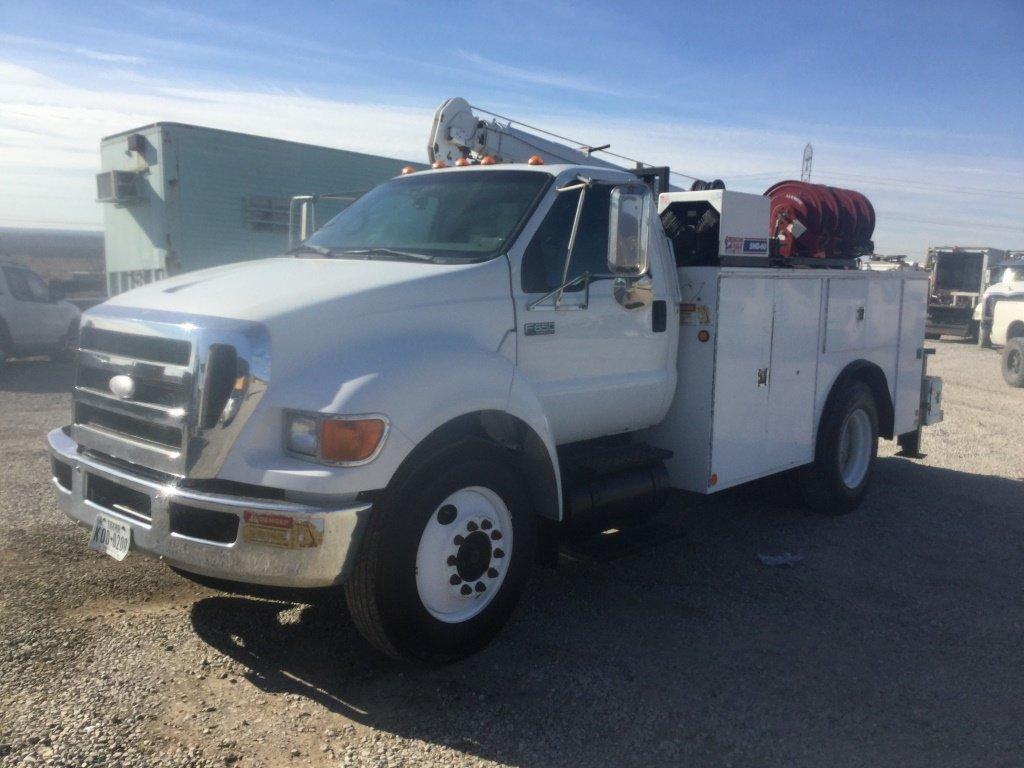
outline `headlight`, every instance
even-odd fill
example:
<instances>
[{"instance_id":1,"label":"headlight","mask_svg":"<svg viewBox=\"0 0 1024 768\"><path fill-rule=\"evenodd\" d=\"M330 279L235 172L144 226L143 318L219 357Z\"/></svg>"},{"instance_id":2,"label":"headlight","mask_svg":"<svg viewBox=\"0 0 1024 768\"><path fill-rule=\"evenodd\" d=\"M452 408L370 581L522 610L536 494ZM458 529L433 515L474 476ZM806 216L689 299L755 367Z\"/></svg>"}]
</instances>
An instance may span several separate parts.
<instances>
[{"instance_id":1,"label":"headlight","mask_svg":"<svg viewBox=\"0 0 1024 768\"><path fill-rule=\"evenodd\" d=\"M318 452L318 422L316 418L299 414L289 414L286 423L286 445L289 451L315 457Z\"/></svg>"},{"instance_id":2,"label":"headlight","mask_svg":"<svg viewBox=\"0 0 1024 768\"><path fill-rule=\"evenodd\" d=\"M382 416L333 416L321 414L286 412L285 427L285 445L288 451L328 464L348 466L365 463L373 459L379 451L386 436L389 426L387 419Z\"/></svg>"}]
</instances>

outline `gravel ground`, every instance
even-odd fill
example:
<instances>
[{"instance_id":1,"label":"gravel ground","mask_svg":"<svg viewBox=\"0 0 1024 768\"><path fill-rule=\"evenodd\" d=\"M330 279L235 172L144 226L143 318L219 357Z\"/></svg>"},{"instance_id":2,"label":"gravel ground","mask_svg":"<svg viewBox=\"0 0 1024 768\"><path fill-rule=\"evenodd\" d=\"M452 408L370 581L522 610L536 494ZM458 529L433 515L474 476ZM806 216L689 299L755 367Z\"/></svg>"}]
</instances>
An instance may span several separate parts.
<instances>
[{"instance_id":1,"label":"gravel ground","mask_svg":"<svg viewBox=\"0 0 1024 768\"><path fill-rule=\"evenodd\" d=\"M854 516L829 520L799 509L781 483L764 482L706 499L678 499L665 521L685 534L636 554L605 562L565 558L557 570L538 569L514 621L489 649L455 666L426 671L398 667L376 656L356 634L341 605L299 606L228 595L194 586L158 563L133 555L121 564L86 550L86 534L56 511L49 482L44 432L68 419L71 369L46 362L13 363L0 377L0 765L247 766L294 765L476 765L953 766L1020 766L1024 760L1024 602L1024 443L1021 438L1024 392L1003 385L995 353L941 341L930 368L945 379L945 423L926 432L924 461L898 459L886 442L869 499ZM757 554L802 554L794 567L765 567Z\"/></svg>"}]
</instances>

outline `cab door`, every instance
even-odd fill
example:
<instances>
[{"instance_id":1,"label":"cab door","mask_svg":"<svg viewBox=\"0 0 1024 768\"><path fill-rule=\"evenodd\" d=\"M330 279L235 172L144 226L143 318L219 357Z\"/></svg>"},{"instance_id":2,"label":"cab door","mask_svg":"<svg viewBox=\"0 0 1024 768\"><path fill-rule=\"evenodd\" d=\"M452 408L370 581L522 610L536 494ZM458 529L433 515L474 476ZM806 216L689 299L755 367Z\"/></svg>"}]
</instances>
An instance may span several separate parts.
<instances>
[{"instance_id":1,"label":"cab door","mask_svg":"<svg viewBox=\"0 0 1024 768\"><path fill-rule=\"evenodd\" d=\"M510 254L517 327L517 372L538 394L558 444L644 428L660 420L671 402L676 380L675 357L678 334L678 303L670 286L675 273L666 262L659 220L651 213L646 230L650 260L648 273L627 284L612 277L607 266L611 193L622 178L595 179L587 186L563 178L550 190L541 211L545 211L517 253ZM560 297L549 295L567 281L586 273L592 275L588 285L582 280L565 288ZM576 215L580 216L568 269L565 262Z\"/></svg>"},{"instance_id":2,"label":"cab door","mask_svg":"<svg viewBox=\"0 0 1024 768\"><path fill-rule=\"evenodd\" d=\"M4 266L3 270L7 291L5 301L8 305L5 317L9 327L12 342L16 347L37 346L45 343L46 332L45 327L43 305L34 293L31 278L35 276L28 270L20 267Z\"/></svg>"}]
</instances>

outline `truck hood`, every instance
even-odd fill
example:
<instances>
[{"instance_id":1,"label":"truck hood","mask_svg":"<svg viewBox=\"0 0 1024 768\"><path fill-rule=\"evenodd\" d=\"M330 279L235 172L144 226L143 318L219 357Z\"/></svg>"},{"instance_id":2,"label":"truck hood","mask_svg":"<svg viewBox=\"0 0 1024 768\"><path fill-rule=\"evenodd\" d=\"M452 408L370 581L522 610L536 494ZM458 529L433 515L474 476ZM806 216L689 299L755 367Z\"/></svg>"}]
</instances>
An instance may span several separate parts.
<instances>
[{"instance_id":1,"label":"truck hood","mask_svg":"<svg viewBox=\"0 0 1024 768\"><path fill-rule=\"evenodd\" d=\"M458 290L472 288L464 282L477 283L470 292L475 293L483 287L475 277L486 264L448 265L400 261L279 257L231 264L181 275L119 294L106 302L106 306L121 306L262 322L329 304L372 304L374 311L400 306L447 301L459 296Z\"/></svg>"},{"instance_id":2,"label":"truck hood","mask_svg":"<svg viewBox=\"0 0 1024 768\"><path fill-rule=\"evenodd\" d=\"M419 348L446 340L463 348L497 350L505 333L514 327L508 259L499 257L483 263L456 265L396 261L281 257L245 262L182 275L118 295L96 309L98 315L110 307L123 317L138 308L140 317L156 310L203 325L203 318L216 317L261 323L269 330L275 375L302 376L304 371L338 365L339 358L366 353L359 350Z\"/></svg>"}]
</instances>

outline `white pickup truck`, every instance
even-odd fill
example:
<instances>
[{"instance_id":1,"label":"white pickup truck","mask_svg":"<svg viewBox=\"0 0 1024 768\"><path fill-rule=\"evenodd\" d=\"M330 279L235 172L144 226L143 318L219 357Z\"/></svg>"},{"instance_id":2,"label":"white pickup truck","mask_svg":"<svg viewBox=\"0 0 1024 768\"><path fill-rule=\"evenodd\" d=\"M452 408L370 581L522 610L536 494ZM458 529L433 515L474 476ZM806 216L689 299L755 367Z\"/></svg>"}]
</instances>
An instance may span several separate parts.
<instances>
[{"instance_id":1,"label":"white pickup truck","mask_svg":"<svg viewBox=\"0 0 1024 768\"><path fill-rule=\"evenodd\" d=\"M74 305L61 299L59 294L41 277L27 268L17 264L0 264L0 370L9 358L42 354L64 359L75 352L80 313Z\"/></svg>"},{"instance_id":2,"label":"white pickup truck","mask_svg":"<svg viewBox=\"0 0 1024 768\"><path fill-rule=\"evenodd\" d=\"M880 435L916 451L922 426L941 419L938 380L925 376L923 343L928 274L922 270L799 269L776 265L763 248L769 237L766 198L723 191L655 192L632 172L586 161L570 164L495 162L491 154L479 162L401 175L364 195L289 255L186 274L117 296L83 316L73 423L48 435L60 508L92 532L91 546L119 558L137 550L194 576L293 588L343 585L354 622L372 645L395 657L424 661L456 659L484 645L509 617L534 560L554 558L561 535L610 529L619 519L653 509L669 487L705 495L774 473L794 471L809 505L827 515L854 510L869 486ZM722 247L754 253L746 263L691 266L674 251L658 213L696 200L720 212Z\"/></svg>"}]
</instances>

